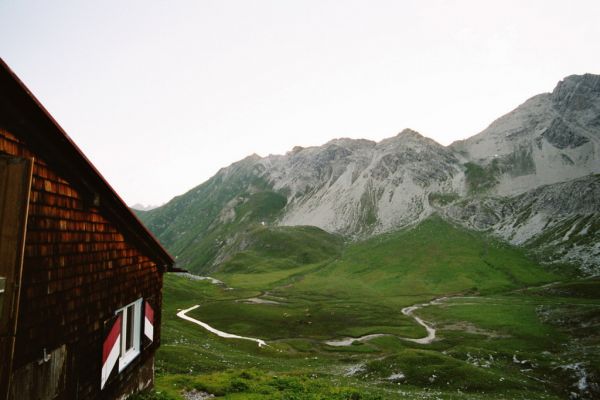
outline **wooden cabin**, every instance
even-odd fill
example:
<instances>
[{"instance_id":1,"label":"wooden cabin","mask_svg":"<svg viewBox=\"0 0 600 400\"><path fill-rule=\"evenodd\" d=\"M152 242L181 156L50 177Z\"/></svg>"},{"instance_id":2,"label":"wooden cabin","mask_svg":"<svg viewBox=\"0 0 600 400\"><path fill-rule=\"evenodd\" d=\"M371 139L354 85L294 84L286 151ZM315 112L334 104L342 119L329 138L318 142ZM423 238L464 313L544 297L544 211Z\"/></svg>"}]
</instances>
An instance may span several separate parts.
<instances>
[{"instance_id":1,"label":"wooden cabin","mask_svg":"<svg viewBox=\"0 0 600 400\"><path fill-rule=\"evenodd\" d=\"M173 267L174 260L137 218L69 137L4 62L0 59L0 400L93 399L123 398L153 385L154 355L160 343L160 332L163 273Z\"/></svg>"}]
</instances>

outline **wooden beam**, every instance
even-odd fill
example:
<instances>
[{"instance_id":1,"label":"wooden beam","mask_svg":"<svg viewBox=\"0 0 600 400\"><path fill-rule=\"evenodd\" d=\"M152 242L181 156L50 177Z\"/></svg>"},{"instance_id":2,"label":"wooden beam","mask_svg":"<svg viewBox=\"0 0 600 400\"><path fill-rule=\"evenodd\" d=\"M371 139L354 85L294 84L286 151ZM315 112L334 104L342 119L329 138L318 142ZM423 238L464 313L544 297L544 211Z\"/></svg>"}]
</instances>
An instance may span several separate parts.
<instances>
[{"instance_id":1,"label":"wooden beam","mask_svg":"<svg viewBox=\"0 0 600 400\"><path fill-rule=\"evenodd\" d=\"M0 399L6 399L9 391L16 335L18 323L18 315L21 287L21 283L30 191L32 178L33 160L13 157L0 156L0 276L4 278L4 291L0 295L3 299L0 303Z\"/></svg>"}]
</instances>

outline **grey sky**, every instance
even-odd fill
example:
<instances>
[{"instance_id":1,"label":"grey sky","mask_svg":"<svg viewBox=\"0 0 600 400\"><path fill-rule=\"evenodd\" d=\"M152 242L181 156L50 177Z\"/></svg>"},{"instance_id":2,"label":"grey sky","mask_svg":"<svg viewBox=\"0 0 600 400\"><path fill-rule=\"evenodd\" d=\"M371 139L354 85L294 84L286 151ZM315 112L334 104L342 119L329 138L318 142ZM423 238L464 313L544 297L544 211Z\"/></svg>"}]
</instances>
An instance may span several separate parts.
<instances>
[{"instance_id":1,"label":"grey sky","mask_svg":"<svg viewBox=\"0 0 600 400\"><path fill-rule=\"evenodd\" d=\"M381 140L409 127L444 144L473 135L534 94L549 91L566 75L585 72L600 73L600 1L327 1L246 0L232 1L22 1L0 0L0 55L22 79L128 203L160 204L204 181L222 167L250 154L284 153L295 145L320 145L337 136Z\"/></svg>"}]
</instances>

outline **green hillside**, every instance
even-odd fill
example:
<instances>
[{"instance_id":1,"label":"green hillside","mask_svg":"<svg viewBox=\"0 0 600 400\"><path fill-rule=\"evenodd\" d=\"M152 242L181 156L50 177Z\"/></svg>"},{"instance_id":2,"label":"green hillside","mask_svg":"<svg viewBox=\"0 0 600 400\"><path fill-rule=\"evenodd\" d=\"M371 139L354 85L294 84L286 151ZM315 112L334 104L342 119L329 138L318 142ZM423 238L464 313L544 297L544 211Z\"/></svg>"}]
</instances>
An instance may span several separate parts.
<instances>
[{"instance_id":1,"label":"green hillside","mask_svg":"<svg viewBox=\"0 0 600 400\"><path fill-rule=\"evenodd\" d=\"M470 294L486 294L555 281L561 277L530 261L521 250L454 226L437 217L432 217L413 229L376 237L368 241L346 244L342 249L335 237L316 228L296 227L260 230L259 237L247 250L237 254L214 275L237 289L267 291L273 297L286 299L285 312L278 307L256 307L250 304L228 303L208 304L196 313L224 327L246 335L273 338L289 337L292 332L297 336L314 339L325 339L341 335L356 336L377 332L392 333L415 337L423 334L423 329L411 323L411 319L399 314L399 308L445 295ZM256 324L240 323L246 318L262 321L264 329L257 328ZM298 253L313 262L298 263ZM281 322L282 313L287 313L289 320ZM363 315L365 310L371 316L367 320Z\"/></svg>"},{"instance_id":2,"label":"green hillside","mask_svg":"<svg viewBox=\"0 0 600 400\"><path fill-rule=\"evenodd\" d=\"M337 289L327 286L333 276L337 282L345 281L342 289L345 293L359 291L377 296L398 295L416 295L431 297L452 293L488 293L556 280L557 276L529 259L522 250L481 234L457 227L434 215L411 229L379 236L347 246L342 257L302 282L303 287L336 293Z\"/></svg>"},{"instance_id":3,"label":"green hillside","mask_svg":"<svg viewBox=\"0 0 600 400\"><path fill-rule=\"evenodd\" d=\"M222 264L219 270L223 273L250 273L275 272L308 264L319 263L337 257L341 254L344 245L342 237L328 233L318 228L308 226L286 227L266 227L259 226L247 231L243 238L247 242L243 251L233 254L231 258Z\"/></svg>"},{"instance_id":4,"label":"green hillside","mask_svg":"<svg viewBox=\"0 0 600 400\"><path fill-rule=\"evenodd\" d=\"M285 196L272 191L268 183L258 176L261 167L255 164L256 157L251 156L222 170L206 182L194 188L183 195L176 197L164 206L138 215L145 225L150 229L172 254L177 255L178 265L191 271L208 271L221 261L220 257L236 251L235 246L239 245L239 236L263 223L267 224L273 221L286 204Z\"/></svg>"},{"instance_id":5,"label":"green hillside","mask_svg":"<svg viewBox=\"0 0 600 400\"><path fill-rule=\"evenodd\" d=\"M600 286L598 261L600 182L590 150L599 121L590 119L598 105L598 76L588 75L566 77L553 92L537 96L495 122L477 136L444 146L409 129L379 142L343 138L307 148L297 147L284 155L250 156L223 169L204 183L155 210L136 213L190 274L165 275L161 344L156 356L157 387L146 399L284 399L288 400L363 399L600 399ZM340 236L312 226L280 226L286 223L310 223L344 235Z\"/></svg>"},{"instance_id":6,"label":"green hillside","mask_svg":"<svg viewBox=\"0 0 600 400\"><path fill-rule=\"evenodd\" d=\"M272 274L277 277L287 277L267 283L272 286L294 282L294 288L330 295L392 296L417 296L428 298L451 293L487 293L557 280L557 275L528 258L524 251L479 233L455 226L434 215L413 228L389 234L380 235L366 241L343 243L340 238L313 227L292 227L258 228L248 233L248 246L244 251L237 253L213 275L232 282L242 281L239 285L249 288L256 288L252 283L258 276ZM300 274L282 270L304 266L309 266L310 273ZM250 273L255 277L249 280L240 277Z\"/></svg>"},{"instance_id":7,"label":"green hillside","mask_svg":"<svg viewBox=\"0 0 600 400\"><path fill-rule=\"evenodd\" d=\"M182 391L196 390L226 399L485 399L526 398L559 399L576 390L581 399L596 396L593 386L577 390L583 372L589 382L597 382L600 362L600 281L572 281L570 276L549 271L528 258L522 250L431 217L412 229L376 237L366 241L345 243L341 238L313 227L284 227L254 226L245 232L245 243L213 274L227 286L170 275L165 276L162 344L157 357L157 389L149 398L181 399ZM223 331L268 341L262 349L250 341L223 339L198 326L175 316L177 311L199 304L198 308L186 314ZM416 311L417 315L437 329L435 341L426 345L407 341L424 337L428 332L411 317L401 313L401 308L446 296L450 296ZM348 346L331 346L328 341L373 334L387 334Z\"/></svg>"}]
</instances>

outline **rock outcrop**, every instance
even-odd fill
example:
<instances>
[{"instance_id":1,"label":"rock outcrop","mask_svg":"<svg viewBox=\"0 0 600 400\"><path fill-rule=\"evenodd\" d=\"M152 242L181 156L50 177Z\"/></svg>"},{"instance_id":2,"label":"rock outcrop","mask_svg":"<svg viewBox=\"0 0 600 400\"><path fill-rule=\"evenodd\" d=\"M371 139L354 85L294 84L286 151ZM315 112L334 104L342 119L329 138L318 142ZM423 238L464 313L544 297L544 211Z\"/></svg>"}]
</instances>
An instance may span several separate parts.
<instances>
[{"instance_id":1,"label":"rock outcrop","mask_svg":"<svg viewBox=\"0 0 600 400\"><path fill-rule=\"evenodd\" d=\"M377 143L365 140L336 139L320 147L312 147L283 156L271 156L259 161L264 167L264 177L274 189L288 194L288 204L278 223L285 225L314 225L323 229L355 237L361 237L384 232L414 223L431 214L432 210L428 202L429 193L459 193L464 186L464 174L454 152L414 131L406 129L396 136Z\"/></svg>"},{"instance_id":2,"label":"rock outcrop","mask_svg":"<svg viewBox=\"0 0 600 400\"><path fill-rule=\"evenodd\" d=\"M470 197L454 203L443 210L444 216L471 229L490 232L514 245L526 247L546 262L571 264L576 265L585 275L597 275L600 271L600 175L591 175L579 179L539 187L525 193L512 197Z\"/></svg>"},{"instance_id":3,"label":"rock outcrop","mask_svg":"<svg viewBox=\"0 0 600 400\"><path fill-rule=\"evenodd\" d=\"M504 196L520 194L540 186L566 181L592 174L600 173L600 75L585 74L569 76L559 83L552 93L541 94L533 97L517 108L493 122L487 129L468 139L454 143L449 147L461 154L470 161L482 166L487 174L497 182L492 189L493 194Z\"/></svg>"},{"instance_id":4,"label":"rock outcrop","mask_svg":"<svg viewBox=\"0 0 600 400\"><path fill-rule=\"evenodd\" d=\"M526 247L548 262L565 262L578 265L585 274L600 274L600 216L600 76L588 74L568 76L551 92L535 96L494 122L479 134L446 147L407 128L395 137L376 142L366 140L336 139L317 147L295 147L285 155L251 156L220 170L213 178L161 207L143 214L142 219L179 258L183 264L194 261L203 265L213 265L227 258L228 253L243 243L242 232L252 223L287 225L312 225L356 240L414 225L435 212L468 228L489 232L517 245Z\"/></svg>"}]
</instances>

